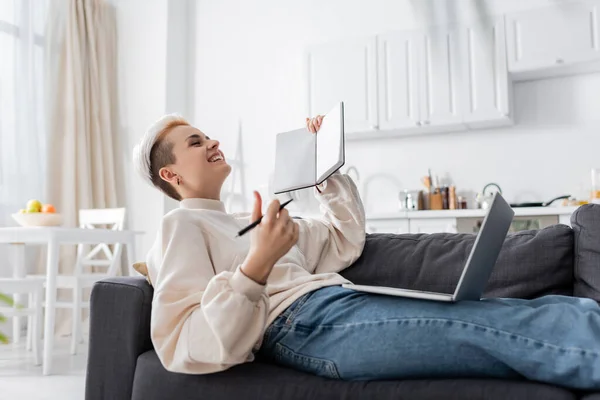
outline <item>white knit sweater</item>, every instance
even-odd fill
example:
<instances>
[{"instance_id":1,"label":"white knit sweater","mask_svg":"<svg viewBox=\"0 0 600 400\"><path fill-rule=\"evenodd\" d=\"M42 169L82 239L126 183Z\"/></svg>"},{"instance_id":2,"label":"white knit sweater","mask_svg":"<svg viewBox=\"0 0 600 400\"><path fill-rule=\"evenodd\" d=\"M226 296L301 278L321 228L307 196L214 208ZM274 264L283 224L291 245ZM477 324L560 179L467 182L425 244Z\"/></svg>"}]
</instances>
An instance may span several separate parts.
<instances>
[{"instance_id":1,"label":"white knit sweater","mask_svg":"<svg viewBox=\"0 0 600 400\"><path fill-rule=\"evenodd\" d=\"M221 371L238 364L253 360L253 352L259 348L265 328L282 312L298 298L304 294L322 287L349 283L337 273L356 261L362 252L365 240L365 223L364 210L355 185L347 175L335 173L314 192L323 214L322 219L294 219L300 228L298 243L276 263L264 287L244 275L239 269L249 250L250 234L235 238L238 231L251 222L249 214L227 214L221 201L197 198L182 200L179 208L170 212L164 217L155 242L147 257L148 272L155 289L152 308L151 337L158 356L166 369L176 372L199 374Z\"/></svg>"}]
</instances>

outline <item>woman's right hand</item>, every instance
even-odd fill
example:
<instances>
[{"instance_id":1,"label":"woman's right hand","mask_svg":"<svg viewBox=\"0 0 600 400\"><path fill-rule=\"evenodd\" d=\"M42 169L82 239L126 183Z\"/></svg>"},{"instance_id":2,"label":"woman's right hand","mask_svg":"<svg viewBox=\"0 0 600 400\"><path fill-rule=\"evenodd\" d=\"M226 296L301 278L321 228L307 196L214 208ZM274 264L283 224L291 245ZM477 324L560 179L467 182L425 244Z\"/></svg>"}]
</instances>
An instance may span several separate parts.
<instances>
[{"instance_id":1,"label":"woman's right hand","mask_svg":"<svg viewBox=\"0 0 600 400\"><path fill-rule=\"evenodd\" d=\"M288 212L285 208L279 211L280 203L278 200L274 200L270 204L265 215L260 224L251 231L251 243L250 250L242 268L242 272L255 281L261 284L265 284L270 273L275 263L289 251L296 243L298 239L299 231L298 224L294 223ZM252 217L252 221L258 220L262 214L262 200L260 194L254 191L255 201Z\"/></svg>"}]
</instances>

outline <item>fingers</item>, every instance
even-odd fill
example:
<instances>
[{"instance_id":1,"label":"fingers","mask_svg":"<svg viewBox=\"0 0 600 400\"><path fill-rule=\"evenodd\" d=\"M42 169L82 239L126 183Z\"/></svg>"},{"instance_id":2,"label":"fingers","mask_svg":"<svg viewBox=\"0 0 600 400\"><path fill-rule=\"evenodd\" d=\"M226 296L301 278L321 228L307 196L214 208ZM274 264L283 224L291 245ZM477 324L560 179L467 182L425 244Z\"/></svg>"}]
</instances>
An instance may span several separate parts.
<instances>
[{"instance_id":1,"label":"fingers","mask_svg":"<svg viewBox=\"0 0 600 400\"><path fill-rule=\"evenodd\" d=\"M277 215L279 211L280 204L279 200L276 199L271 202L264 217L262 221L266 224L273 224L276 220L277 222Z\"/></svg>"},{"instance_id":2,"label":"fingers","mask_svg":"<svg viewBox=\"0 0 600 400\"><path fill-rule=\"evenodd\" d=\"M324 116L320 115L315 116L317 117L311 118L306 118L307 129L312 133L317 133L321 126Z\"/></svg>"},{"instance_id":3,"label":"fingers","mask_svg":"<svg viewBox=\"0 0 600 400\"><path fill-rule=\"evenodd\" d=\"M281 234L285 234L289 228L288 225L289 224L291 220L288 210L284 208L280 211L279 212L278 220L277 222L279 230Z\"/></svg>"},{"instance_id":4,"label":"fingers","mask_svg":"<svg viewBox=\"0 0 600 400\"><path fill-rule=\"evenodd\" d=\"M317 124L317 130L320 129L322 123L323 117L322 115L318 115L316 118Z\"/></svg>"},{"instance_id":5,"label":"fingers","mask_svg":"<svg viewBox=\"0 0 600 400\"><path fill-rule=\"evenodd\" d=\"M255 202L252 214L252 221L257 221L262 215L262 199L260 195L257 191L254 191L254 194Z\"/></svg>"},{"instance_id":6,"label":"fingers","mask_svg":"<svg viewBox=\"0 0 600 400\"><path fill-rule=\"evenodd\" d=\"M297 236L298 224L297 224L290 218L285 226L284 230L283 230L282 234L291 244L295 244L297 240Z\"/></svg>"},{"instance_id":7,"label":"fingers","mask_svg":"<svg viewBox=\"0 0 600 400\"><path fill-rule=\"evenodd\" d=\"M314 126L314 122L311 118L307 123L307 127L310 132L312 133L316 133L316 127Z\"/></svg>"},{"instance_id":8,"label":"fingers","mask_svg":"<svg viewBox=\"0 0 600 400\"><path fill-rule=\"evenodd\" d=\"M299 235L299 224L295 223L292 219L292 226L293 224L292 233L292 242L295 243L298 241Z\"/></svg>"},{"instance_id":9,"label":"fingers","mask_svg":"<svg viewBox=\"0 0 600 400\"><path fill-rule=\"evenodd\" d=\"M290 220L289 213L289 211L285 208L280 211L279 212L279 220L283 221L282 222L282 223L287 224L288 220Z\"/></svg>"}]
</instances>

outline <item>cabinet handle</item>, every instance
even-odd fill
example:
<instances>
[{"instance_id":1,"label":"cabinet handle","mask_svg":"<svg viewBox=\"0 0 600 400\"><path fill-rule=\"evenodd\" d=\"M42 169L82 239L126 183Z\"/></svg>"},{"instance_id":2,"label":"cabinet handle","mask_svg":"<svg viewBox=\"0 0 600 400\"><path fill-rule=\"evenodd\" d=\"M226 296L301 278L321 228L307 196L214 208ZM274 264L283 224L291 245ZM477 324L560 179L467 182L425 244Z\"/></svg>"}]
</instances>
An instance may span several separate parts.
<instances>
[{"instance_id":1,"label":"cabinet handle","mask_svg":"<svg viewBox=\"0 0 600 400\"><path fill-rule=\"evenodd\" d=\"M425 125L429 125L430 123L431 122L427 120L423 122Z\"/></svg>"},{"instance_id":2,"label":"cabinet handle","mask_svg":"<svg viewBox=\"0 0 600 400\"><path fill-rule=\"evenodd\" d=\"M379 126L377 125L371 125L371 130L379 130Z\"/></svg>"},{"instance_id":3,"label":"cabinet handle","mask_svg":"<svg viewBox=\"0 0 600 400\"><path fill-rule=\"evenodd\" d=\"M421 126L422 125L421 121L417 121L416 124L417 126Z\"/></svg>"},{"instance_id":4,"label":"cabinet handle","mask_svg":"<svg viewBox=\"0 0 600 400\"><path fill-rule=\"evenodd\" d=\"M565 61L561 58L557 58L556 60L556 64L563 64L564 62Z\"/></svg>"}]
</instances>

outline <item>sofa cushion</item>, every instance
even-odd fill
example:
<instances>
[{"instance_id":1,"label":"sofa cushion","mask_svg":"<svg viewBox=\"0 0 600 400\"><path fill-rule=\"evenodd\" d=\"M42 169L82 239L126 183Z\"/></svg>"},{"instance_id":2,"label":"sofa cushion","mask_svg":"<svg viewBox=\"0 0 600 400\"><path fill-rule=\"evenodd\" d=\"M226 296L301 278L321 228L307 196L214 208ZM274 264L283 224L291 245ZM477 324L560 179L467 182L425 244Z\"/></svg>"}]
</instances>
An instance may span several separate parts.
<instances>
[{"instance_id":1,"label":"sofa cushion","mask_svg":"<svg viewBox=\"0 0 600 400\"><path fill-rule=\"evenodd\" d=\"M571 218L575 239L575 243L574 272L575 276L574 289L574 295L580 297L588 297L600 302L600 205L596 204L588 204L578 208L573 214Z\"/></svg>"},{"instance_id":2,"label":"sofa cushion","mask_svg":"<svg viewBox=\"0 0 600 400\"><path fill-rule=\"evenodd\" d=\"M581 400L600 400L600 393L591 393L593 394L588 394L581 397Z\"/></svg>"},{"instance_id":3,"label":"sofa cushion","mask_svg":"<svg viewBox=\"0 0 600 400\"><path fill-rule=\"evenodd\" d=\"M341 273L355 284L379 285L448 293L453 293L475 240L476 236L472 234L441 234L368 234L363 255L350 267ZM500 297L533 298L550 294L573 295L573 231L567 225L555 225L541 230L519 232L508 235L499 256L484 294L485 297Z\"/></svg>"},{"instance_id":4,"label":"sofa cushion","mask_svg":"<svg viewBox=\"0 0 600 400\"><path fill-rule=\"evenodd\" d=\"M423 380L353 382L326 379L275 365L259 362L243 364L222 372L208 375L191 375L168 372L161 365L155 352L150 350L138 357L132 400L176 399L208 399L215 400L248 399L264 400L299 399L303 400L362 399L393 400L410 399L459 399L463 400L478 399L492 400L521 399L527 400L534 399L576 399L573 394L564 389L539 383L523 381L495 380L491 379Z\"/></svg>"}]
</instances>

